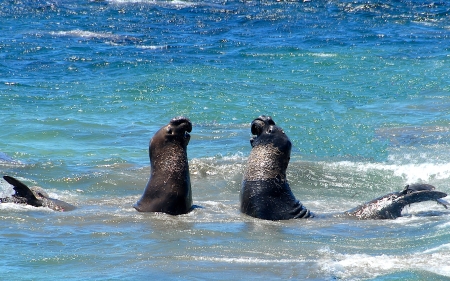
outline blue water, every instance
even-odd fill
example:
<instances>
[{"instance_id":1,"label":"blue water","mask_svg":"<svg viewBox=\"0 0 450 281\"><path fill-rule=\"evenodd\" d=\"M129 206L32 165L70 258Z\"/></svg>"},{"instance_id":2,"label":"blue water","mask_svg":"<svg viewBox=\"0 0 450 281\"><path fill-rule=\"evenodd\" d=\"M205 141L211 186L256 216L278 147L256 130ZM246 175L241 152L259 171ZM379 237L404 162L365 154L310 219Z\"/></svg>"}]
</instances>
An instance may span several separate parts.
<instances>
[{"instance_id":1,"label":"blue water","mask_svg":"<svg viewBox=\"0 0 450 281\"><path fill-rule=\"evenodd\" d=\"M270 115L295 144L287 175L293 191L303 204L316 213L338 213L414 182L428 182L444 192L450 193L450 73L450 4L445 1L259 1L155 1L133 0L90 1L17 0L0 2L0 173L17 177L30 185L41 185L54 197L77 205L77 210L65 213L11 204L0 204L1 231L0 275L6 280L144 280L148 279L221 280L261 279L328 280L450 280L450 213L433 202L411 205L404 212L404 217L390 221L358 221L340 218L302 221L268 222L250 218L239 213L239 191L246 160L250 152L250 122L261 114ZM204 207L182 216L137 213L131 206L141 195L149 176L148 143L153 134L173 117L187 115L194 124L188 149L194 204ZM0 183L0 196L5 197L14 191L3 179Z\"/></svg>"}]
</instances>

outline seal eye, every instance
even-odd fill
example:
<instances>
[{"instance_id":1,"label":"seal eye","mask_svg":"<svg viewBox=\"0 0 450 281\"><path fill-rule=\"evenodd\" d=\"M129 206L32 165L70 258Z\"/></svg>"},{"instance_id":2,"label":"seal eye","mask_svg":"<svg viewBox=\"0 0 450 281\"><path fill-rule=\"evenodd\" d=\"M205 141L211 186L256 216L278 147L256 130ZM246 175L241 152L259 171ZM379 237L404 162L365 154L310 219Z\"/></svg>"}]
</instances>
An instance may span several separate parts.
<instances>
[{"instance_id":1,"label":"seal eye","mask_svg":"<svg viewBox=\"0 0 450 281\"><path fill-rule=\"evenodd\" d=\"M167 128L167 132L168 134L172 134L172 130L169 126L169 128Z\"/></svg>"}]
</instances>

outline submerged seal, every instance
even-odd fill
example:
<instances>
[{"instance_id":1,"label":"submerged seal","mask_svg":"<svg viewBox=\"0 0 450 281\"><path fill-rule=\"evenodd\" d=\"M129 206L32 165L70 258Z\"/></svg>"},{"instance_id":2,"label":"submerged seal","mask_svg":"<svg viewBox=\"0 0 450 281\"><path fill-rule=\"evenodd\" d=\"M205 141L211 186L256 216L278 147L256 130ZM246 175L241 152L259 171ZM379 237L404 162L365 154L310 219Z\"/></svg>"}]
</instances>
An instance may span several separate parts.
<instances>
[{"instance_id":1,"label":"submerged seal","mask_svg":"<svg viewBox=\"0 0 450 281\"><path fill-rule=\"evenodd\" d=\"M411 185L406 185L404 189L400 192L393 192L372 200L355 208L345 212L346 215L353 216L359 219L394 219L401 216L401 213L404 207L411 204L426 201L436 201L437 203L442 205L447 209L450 204L441 198L447 196L447 194L439 191L436 191L434 186L427 184L413 184Z\"/></svg>"},{"instance_id":2,"label":"submerged seal","mask_svg":"<svg viewBox=\"0 0 450 281\"><path fill-rule=\"evenodd\" d=\"M60 200L51 198L48 195L41 187L34 186L30 188L26 185L20 181L13 177L9 176L3 176L4 179L9 183L14 186L15 193L10 197L0 198L0 203L8 203L25 204L37 207L46 207L56 211L67 211L74 210L76 207L70 204Z\"/></svg>"},{"instance_id":3,"label":"submerged seal","mask_svg":"<svg viewBox=\"0 0 450 281\"><path fill-rule=\"evenodd\" d=\"M242 212L253 217L269 220L284 220L296 218L309 218L315 216L294 197L287 181L286 172L289 162L292 143L282 129L275 124L271 117L261 116L253 120L251 127L251 131L254 136L250 141L252 148L244 174L240 196L240 208ZM401 212L405 206L413 203L431 200L437 201L445 207L450 204L440 198L447 196L446 193L436 191L433 186L425 184L408 185L403 191L388 194L373 200L346 212L345 215L362 219L393 219L401 216Z\"/></svg>"},{"instance_id":4,"label":"submerged seal","mask_svg":"<svg viewBox=\"0 0 450 281\"><path fill-rule=\"evenodd\" d=\"M151 168L150 178L142 196L133 206L137 211L144 212L162 212L173 215L185 214L192 209L192 198L190 178L187 154L187 146L189 142L192 125L189 119L185 117L176 117L158 131L154 135L149 144L149 153Z\"/></svg>"}]
</instances>

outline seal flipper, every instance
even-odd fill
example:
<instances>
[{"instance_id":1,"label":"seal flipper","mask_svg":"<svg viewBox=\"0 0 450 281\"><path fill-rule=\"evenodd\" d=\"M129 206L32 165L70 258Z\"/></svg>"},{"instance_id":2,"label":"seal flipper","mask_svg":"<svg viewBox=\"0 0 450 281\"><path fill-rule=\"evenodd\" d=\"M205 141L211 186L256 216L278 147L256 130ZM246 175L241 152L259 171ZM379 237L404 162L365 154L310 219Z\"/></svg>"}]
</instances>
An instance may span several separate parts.
<instances>
[{"instance_id":1,"label":"seal flipper","mask_svg":"<svg viewBox=\"0 0 450 281\"><path fill-rule=\"evenodd\" d=\"M314 218L314 214L311 212L298 201L297 200L298 205L289 213L293 216L294 219L305 218L303 219L310 218Z\"/></svg>"},{"instance_id":2,"label":"seal flipper","mask_svg":"<svg viewBox=\"0 0 450 281\"><path fill-rule=\"evenodd\" d=\"M38 207L42 206L42 201L36 198L36 197L27 185L26 185L13 177L7 176L3 176L4 179L9 183L14 186L13 188L15 191L14 197L21 197L26 199L28 204L33 206Z\"/></svg>"},{"instance_id":3,"label":"seal flipper","mask_svg":"<svg viewBox=\"0 0 450 281\"><path fill-rule=\"evenodd\" d=\"M403 194L407 194L413 192L426 190L430 191L435 190L435 187L429 184L413 184L409 185L406 185L403 191L402 192ZM439 199L434 199L436 202L441 205L445 208L448 209L448 206L450 206L450 203L445 200L438 198ZM429 200L433 200L433 199L429 199Z\"/></svg>"},{"instance_id":4,"label":"seal flipper","mask_svg":"<svg viewBox=\"0 0 450 281\"><path fill-rule=\"evenodd\" d=\"M450 203L448 201L441 199L437 199L436 202L441 205L445 208L448 209L448 206L450 206Z\"/></svg>"},{"instance_id":5,"label":"seal flipper","mask_svg":"<svg viewBox=\"0 0 450 281\"><path fill-rule=\"evenodd\" d=\"M401 212L405 206L415 203L427 201L436 201L444 206L449 203L439 198L447 197L447 194L439 191L435 191L433 186L429 185L413 185L411 186L406 186L402 192L391 193L375 199L346 212L347 215L354 216L360 219L394 219L401 216Z\"/></svg>"},{"instance_id":6,"label":"seal flipper","mask_svg":"<svg viewBox=\"0 0 450 281\"><path fill-rule=\"evenodd\" d=\"M417 191L409 193L401 197L397 200L397 204L401 204L404 206L403 207L410 204L415 203L426 201L438 201L439 199L447 196L447 194L443 192L432 190L420 190L422 191ZM444 202L446 201L442 200L440 200Z\"/></svg>"}]
</instances>

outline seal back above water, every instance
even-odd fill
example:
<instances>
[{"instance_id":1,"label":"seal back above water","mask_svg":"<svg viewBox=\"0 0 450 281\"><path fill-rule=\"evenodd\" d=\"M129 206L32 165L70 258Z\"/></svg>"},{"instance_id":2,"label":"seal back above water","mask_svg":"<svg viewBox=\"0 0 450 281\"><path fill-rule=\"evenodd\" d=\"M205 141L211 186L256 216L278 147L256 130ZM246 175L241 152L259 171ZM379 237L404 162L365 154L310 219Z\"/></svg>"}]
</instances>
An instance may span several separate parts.
<instances>
[{"instance_id":1,"label":"seal back above water","mask_svg":"<svg viewBox=\"0 0 450 281\"><path fill-rule=\"evenodd\" d=\"M29 187L17 179L8 175L3 177L9 184L13 185L15 192L11 197L0 198L0 203L8 203L25 204L37 207L46 207L56 211L70 211L75 209L76 207L70 204L60 200L52 198L50 198L43 188L35 186Z\"/></svg>"},{"instance_id":2,"label":"seal back above water","mask_svg":"<svg viewBox=\"0 0 450 281\"><path fill-rule=\"evenodd\" d=\"M436 191L434 186L427 184L416 184L408 185L400 192L396 192L390 193L372 200L357 207L345 212L346 215L355 217L359 219L394 219L400 217L405 206L415 203L427 201L435 201L447 208L450 204L441 198L448 196L445 192Z\"/></svg>"}]
</instances>

